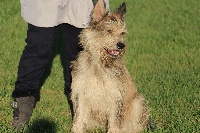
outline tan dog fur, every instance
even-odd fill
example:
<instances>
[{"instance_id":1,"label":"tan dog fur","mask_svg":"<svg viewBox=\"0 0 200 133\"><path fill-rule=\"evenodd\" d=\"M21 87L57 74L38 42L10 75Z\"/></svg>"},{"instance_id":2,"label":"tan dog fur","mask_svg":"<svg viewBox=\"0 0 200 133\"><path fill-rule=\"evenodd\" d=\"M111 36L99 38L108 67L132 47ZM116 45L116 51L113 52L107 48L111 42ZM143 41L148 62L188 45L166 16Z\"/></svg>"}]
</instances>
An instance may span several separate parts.
<instances>
[{"instance_id":1,"label":"tan dog fur","mask_svg":"<svg viewBox=\"0 0 200 133\"><path fill-rule=\"evenodd\" d=\"M103 0L99 0L94 10L93 19L90 26L82 31L80 35L80 44L83 46L84 50L79 53L77 60L72 63L72 98L75 116L73 122L72 132L77 133L82 133L87 131L96 127L100 127L110 133L137 133L143 130L146 126L149 115L149 111L145 104L145 100L143 96L138 93L136 88L133 83L130 75L124 63L122 56L124 55L126 47L122 49L117 49L117 43L121 43L125 44L125 37L126 29L124 19L124 15L126 11L125 3L121 5L116 12L107 14Z\"/></svg>"}]
</instances>

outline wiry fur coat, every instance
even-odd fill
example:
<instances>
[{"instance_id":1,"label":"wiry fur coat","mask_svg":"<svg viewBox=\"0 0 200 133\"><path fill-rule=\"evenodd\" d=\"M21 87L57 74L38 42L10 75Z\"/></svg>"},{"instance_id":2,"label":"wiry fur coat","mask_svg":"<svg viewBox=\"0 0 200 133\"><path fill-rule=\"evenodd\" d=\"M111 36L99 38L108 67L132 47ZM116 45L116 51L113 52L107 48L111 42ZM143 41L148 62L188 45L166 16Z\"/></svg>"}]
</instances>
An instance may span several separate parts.
<instances>
[{"instance_id":1,"label":"wiry fur coat","mask_svg":"<svg viewBox=\"0 0 200 133\"><path fill-rule=\"evenodd\" d=\"M142 95L138 94L137 90L133 83L130 75L124 63L122 56L124 55L126 48L125 36L126 30L124 19L124 15L126 11L125 3L121 5L115 13L107 13L104 4L104 0L99 0L94 10L93 19L91 23L91 26L83 30L80 35L80 43L84 49L84 50L79 53L77 60L72 63L72 98L75 116L73 122L72 132L77 133L85 132L96 127L100 127L110 133L136 133L142 131L145 127L149 116L148 109L145 104L145 100Z\"/></svg>"}]
</instances>

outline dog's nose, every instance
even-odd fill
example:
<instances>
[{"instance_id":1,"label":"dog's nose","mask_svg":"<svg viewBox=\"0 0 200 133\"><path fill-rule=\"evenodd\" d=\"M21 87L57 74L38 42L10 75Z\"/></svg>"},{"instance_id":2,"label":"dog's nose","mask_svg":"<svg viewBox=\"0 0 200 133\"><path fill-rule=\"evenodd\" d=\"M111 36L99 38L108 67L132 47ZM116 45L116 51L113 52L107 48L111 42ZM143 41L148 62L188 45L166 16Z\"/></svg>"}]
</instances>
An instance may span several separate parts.
<instances>
[{"instance_id":1,"label":"dog's nose","mask_svg":"<svg viewBox=\"0 0 200 133\"><path fill-rule=\"evenodd\" d=\"M121 42L118 42L117 45L118 50L119 49L123 49L125 46L125 44Z\"/></svg>"}]
</instances>

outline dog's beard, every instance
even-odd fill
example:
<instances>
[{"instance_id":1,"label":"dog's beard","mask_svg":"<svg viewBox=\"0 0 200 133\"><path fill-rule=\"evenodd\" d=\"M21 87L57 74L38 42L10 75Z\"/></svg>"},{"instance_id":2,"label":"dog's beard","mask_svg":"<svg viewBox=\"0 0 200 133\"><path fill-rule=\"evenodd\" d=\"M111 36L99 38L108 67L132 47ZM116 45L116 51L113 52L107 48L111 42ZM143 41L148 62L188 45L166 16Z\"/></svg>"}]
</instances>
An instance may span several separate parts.
<instances>
[{"instance_id":1,"label":"dog's beard","mask_svg":"<svg viewBox=\"0 0 200 133\"><path fill-rule=\"evenodd\" d=\"M112 57L110 58L115 58L119 57L119 55L120 51L118 50L112 50L105 47L104 46L104 50Z\"/></svg>"},{"instance_id":2,"label":"dog's beard","mask_svg":"<svg viewBox=\"0 0 200 133\"><path fill-rule=\"evenodd\" d=\"M106 47L104 47L105 53L106 51L109 57L110 55L110 58L119 58L123 56L125 52L125 49L110 49Z\"/></svg>"},{"instance_id":3,"label":"dog's beard","mask_svg":"<svg viewBox=\"0 0 200 133\"><path fill-rule=\"evenodd\" d=\"M111 49L113 50L106 48L108 47L104 47L101 53L101 60L103 65L107 67L111 67L117 59L122 57L124 55L125 51L125 49L120 50L118 49Z\"/></svg>"}]
</instances>

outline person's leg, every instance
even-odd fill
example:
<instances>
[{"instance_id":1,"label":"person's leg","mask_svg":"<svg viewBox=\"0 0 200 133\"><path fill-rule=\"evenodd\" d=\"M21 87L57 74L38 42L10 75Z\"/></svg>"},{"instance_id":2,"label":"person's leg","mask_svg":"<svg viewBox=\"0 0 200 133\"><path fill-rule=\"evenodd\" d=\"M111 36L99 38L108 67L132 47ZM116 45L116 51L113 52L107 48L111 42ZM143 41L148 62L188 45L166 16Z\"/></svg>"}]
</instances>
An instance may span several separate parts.
<instances>
[{"instance_id":1,"label":"person's leg","mask_svg":"<svg viewBox=\"0 0 200 133\"><path fill-rule=\"evenodd\" d=\"M14 102L12 105L14 109L14 113L13 126L17 129L21 129L25 123L28 123L31 116L34 105L35 105L36 99L39 95L40 86L40 82L44 72L48 64L52 59L52 51L54 41L55 27L50 28L46 28L38 27L28 24L27 36L26 41L27 44L23 52L19 63L17 80L15 84L15 88L12 94L13 99L14 97Z\"/></svg>"},{"instance_id":2,"label":"person's leg","mask_svg":"<svg viewBox=\"0 0 200 133\"><path fill-rule=\"evenodd\" d=\"M71 25L67 24L62 24L62 37L63 45L65 53L65 75L64 73L65 79L65 93L68 99L68 103L69 103L72 114L73 114L73 110L70 98L71 88L70 90L72 79L71 75L71 71L70 67L71 61L75 60L77 56L79 51L82 50L78 45L79 41L78 35L79 35L82 29L81 28L77 28Z\"/></svg>"}]
</instances>

